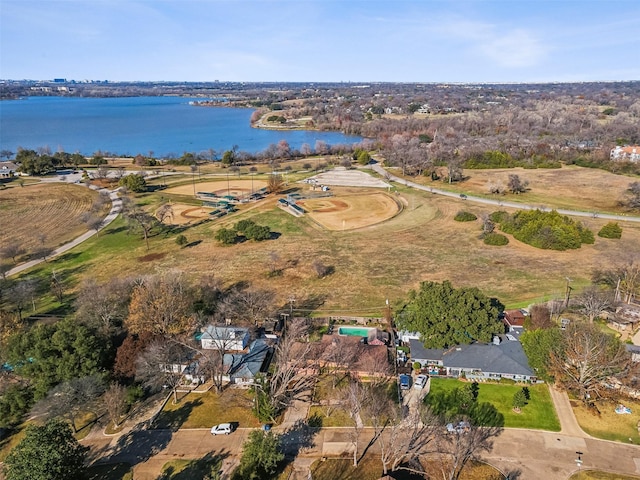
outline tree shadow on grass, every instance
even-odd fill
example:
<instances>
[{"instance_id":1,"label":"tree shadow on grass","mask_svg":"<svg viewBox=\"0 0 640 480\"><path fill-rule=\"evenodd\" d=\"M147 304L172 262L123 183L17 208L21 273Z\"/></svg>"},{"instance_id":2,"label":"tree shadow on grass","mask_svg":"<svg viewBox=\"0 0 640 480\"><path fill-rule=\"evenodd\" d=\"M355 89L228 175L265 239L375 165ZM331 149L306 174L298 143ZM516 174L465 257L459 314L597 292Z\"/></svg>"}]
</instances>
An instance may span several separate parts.
<instances>
[{"instance_id":1,"label":"tree shadow on grass","mask_svg":"<svg viewBox=\"0 0 640 480\"><path fill-rule=\"evenodd\" d=\"M192 460L183 468L178 471L174 466L170 465L162 473L158 480L186 480L212 478L219 478L221 471L223 460L230 456L229 451L223 451L218 453L214 452L210 452L200 459Z\"/></svg>"},{"instance_id":2,"label":"tree shadow on grass","mask_svg":"<svg viewBox=\"0 0 640 480\"><path fill-rule=\"evenodd\" d=\"M186 421L188 419L194 408L195 408L203 404L203 400L198 398L190 401L184 401L179 408L170 410L164 409L156 419L153 424L153 428L160 429L169 429L176 432Z\"/></svg>"}]
</instances>

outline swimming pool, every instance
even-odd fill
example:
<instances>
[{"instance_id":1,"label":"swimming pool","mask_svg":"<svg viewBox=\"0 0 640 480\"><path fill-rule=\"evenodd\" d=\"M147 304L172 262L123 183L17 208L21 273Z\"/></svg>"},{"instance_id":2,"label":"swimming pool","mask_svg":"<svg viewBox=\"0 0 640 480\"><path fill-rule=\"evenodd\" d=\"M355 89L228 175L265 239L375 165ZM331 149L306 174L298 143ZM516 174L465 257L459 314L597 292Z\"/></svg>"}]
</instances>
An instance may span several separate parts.
<instances>
[{"instance_id":1,"label":"swimming pool","mask_svg":"<svg viewBox=\"0 0 640 480\"><path fill-rule=\"evenodd\" d=\"M357 336L366 338L370 338L375 332L376 328L364 327L339 327L338 332L339 335L352 336Z\"/></svg>"}]
</instances>

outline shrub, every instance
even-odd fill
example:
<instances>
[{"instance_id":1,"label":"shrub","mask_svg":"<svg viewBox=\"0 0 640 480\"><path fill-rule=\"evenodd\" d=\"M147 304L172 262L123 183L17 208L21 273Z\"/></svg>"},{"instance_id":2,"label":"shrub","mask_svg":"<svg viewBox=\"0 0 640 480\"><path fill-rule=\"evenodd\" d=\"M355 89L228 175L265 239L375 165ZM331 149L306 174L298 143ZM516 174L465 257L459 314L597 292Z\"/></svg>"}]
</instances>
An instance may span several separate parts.
<instances>
[{"instance_id":1,"label":"shrub","mask_svg":"<svg viewBox=\"0 0 640 480\"><path fill-rule=\"evenodd\" d=\"M508 212L504 211L494 211L496 212L492 212L489 216L490 220L498 224L503 223L509 216Z\"/></svg>"},{"instance_id":2,"label":"shrub","mask_svg":"<svg viewBox=\"0 0 640 480\"><path fill-rule=\"evenodd\" d=\"M454 220L461 222L475 221L478 217L476 215L470 212L462 211L460 211L455 215Z\"/></svg>"},{"instance_id":3,"label":"shrub","mask_svg":"<svg viewBox=\"0 0 640 480\"><path fill-rule=\"evenodd\" d=\"M124 175L118 182L119 186L123 186L133 192L138 193L146 191L147 187L145 179L142 175L138 174Z\"/></svg>"},{"instance_id":4,"label":"shrub","mask_svg":"<svg viewBox=\"0 0 640 480\"><path fill-rule=\"evenodd\" d=\"M503 246L508 244L509 242L508 238L504 235L497 233L491 233L486 235L485 235L483 240L485 244L495 246Z\"/></svg>"},{"instance_id":5,"label":"shrub","mask_svg":"<svg viewBox=\"0 0 640 480\"><path fill-rule=\"evenodd\" d=\"M609 222L601 228L599 232L598 231L598 236L604 238L616 239L620 239L622 234L622 229L617 222Z\"/></svg>"},{"instance_id":6,"label":"shrub","mask_svg":"<svg viewBox=\"0 0 640 480\"><path fill-rule=\"evenodd\" d=\"M237 240L237 236L236 231L231 229L222 228L216 232L215 239L219 241L225 245L229 245L234 244Z\"/></svg>"},{"instance_id":7,"label":"shrub","mask_svg":"<svg viewBox=\"0 0 640 480\"><path fill-rule=\"evenodd\" d=\"M556 210L549 212L538 210L531 211L519 211L505 219L501 224L501 229L506 233L510 233L517 239L534 247L544 249L563 250L580 248L582 243L595 243L593 233L581 223L571 219L567 216L560 215Z\"/></svg>"},{"instance_id":8,"label":"shrub","mask_svg":"<svg viewBox=\"0 0 640 480\"><path fill-rule=\"evenodd\" d=\"M420 371L422 367L421 363L416 361L412 365L413 370Z\"/></svg>"},{"instance_id":9,"label":"shrub","mask_svg":"<svg viewBox=\"0 0 640 480\"><path fill-rule=\"evenodd\" d=\"M185 235L181 234L177 236L175 240L177 245L181 246L181 247L186 245L188 242L188 241Z\"/></svg>"}]
</instances>

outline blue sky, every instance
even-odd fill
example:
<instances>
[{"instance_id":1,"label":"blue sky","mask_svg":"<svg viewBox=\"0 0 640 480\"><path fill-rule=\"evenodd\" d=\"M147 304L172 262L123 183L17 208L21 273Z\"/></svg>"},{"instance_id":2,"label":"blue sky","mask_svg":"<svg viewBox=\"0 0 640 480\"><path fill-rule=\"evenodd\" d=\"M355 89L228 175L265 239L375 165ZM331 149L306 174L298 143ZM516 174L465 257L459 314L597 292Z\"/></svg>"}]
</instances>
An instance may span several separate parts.
<instances>
[{"instance_id":1,"label":"blue sky","mask_svg":"<svg viewBox=\"0 0 640 480\"><path fill-rule=\"evenodd\" d=\"M616 80L640 80L640 0L277 0L0 0L0 79L42 79L63 78L79 80L255 81L531 82Z\"/></svg>"}]
</instances>

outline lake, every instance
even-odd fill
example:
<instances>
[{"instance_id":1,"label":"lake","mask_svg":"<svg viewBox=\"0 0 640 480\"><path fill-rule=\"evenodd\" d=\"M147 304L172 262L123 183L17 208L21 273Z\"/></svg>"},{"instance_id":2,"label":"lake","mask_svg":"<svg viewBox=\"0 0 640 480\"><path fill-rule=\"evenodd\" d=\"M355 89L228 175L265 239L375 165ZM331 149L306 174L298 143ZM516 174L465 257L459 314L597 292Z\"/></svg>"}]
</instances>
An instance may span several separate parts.
<instances>
[{"instance_id":1,"label":"lake","mask_svg":"<svg viewBox=\"0 0 640 480\"><path fill-rule=\"evenodd\" d=\"M361 141L360 137L343 135L337 132L295 131L275 131L251 128L250 123L252 109L218 107L200 107L189 105L189 101L205 99L179 97L76 98L69 97L29 97L24 99L0 101L0 150L34 149L47 146L54 152L60 150L87 155L100 151L134 156L138 153L160 157L173 154L179 156L186 152L198 153L213 148L218 154L237 145L240 151L255 153L265 150L270 144L276 144L281 140L287 141L292 149L298 149L306 142L313 149L317 139L330 145L353 144Z\"/></svg>"}]
</instances>

